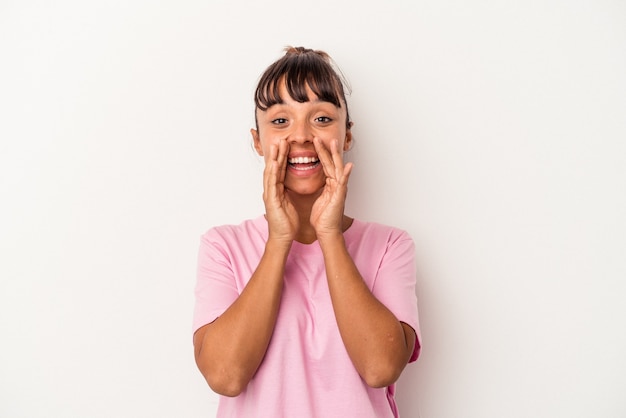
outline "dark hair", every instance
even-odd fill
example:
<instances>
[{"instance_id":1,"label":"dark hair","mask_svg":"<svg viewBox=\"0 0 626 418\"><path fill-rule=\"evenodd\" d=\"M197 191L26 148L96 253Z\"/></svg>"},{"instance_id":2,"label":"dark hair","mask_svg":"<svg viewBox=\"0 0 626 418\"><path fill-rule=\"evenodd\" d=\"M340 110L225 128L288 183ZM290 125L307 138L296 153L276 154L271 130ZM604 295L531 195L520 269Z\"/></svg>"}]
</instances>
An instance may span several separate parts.
<instances>
[{"instance_id":1,"label":"dark hair","mask_svg":"<svg viewBox=\"0 0 626 418\"><path fill-rule=\"evenodd\" d=\"M262 75L256 89L254 99L257 108L264 111L273 105L283 103L282 99L279 94L280 83L284 81L287 91L291 98L301 103L309 101L306 89L307 85L320 100L330 102L341 109L343 101L346 107L346 123L348 130L350 126L350 119L344 87L345 81L340 74L329 55L324 51L308 49L303 47L286 47L284 56L269 66Z\"/></svg>"}]
</instances>

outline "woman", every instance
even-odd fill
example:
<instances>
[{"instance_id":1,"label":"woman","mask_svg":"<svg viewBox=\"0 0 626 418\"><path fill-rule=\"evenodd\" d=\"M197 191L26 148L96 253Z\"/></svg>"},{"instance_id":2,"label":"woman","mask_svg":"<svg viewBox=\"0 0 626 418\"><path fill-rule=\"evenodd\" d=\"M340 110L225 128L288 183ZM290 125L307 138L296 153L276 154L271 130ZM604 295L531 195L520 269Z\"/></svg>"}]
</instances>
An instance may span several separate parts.
<instances>
[{"instance_id":1,"label":"woman","mask_svg":"<svg viewBox=\"0 0 626 418\"><path fill-rule=\"evenodd\" d=\"M256 129L251 130L254 147L265 162L263 196L266 215L242 223L211 228L201 239L194 319L194 346L197 365L211 388L221 396L217 417L398 417L394 396L394 384L408 362L416 360L420 348L415 286L414 243L405 232L392 227L355 220L343 214L352 163L343 163L343 154L352 144L351 123L342 81L325 52L301 48L286 48L286 54L266 69L255 92Z\"/></svg>"}]
</instances>

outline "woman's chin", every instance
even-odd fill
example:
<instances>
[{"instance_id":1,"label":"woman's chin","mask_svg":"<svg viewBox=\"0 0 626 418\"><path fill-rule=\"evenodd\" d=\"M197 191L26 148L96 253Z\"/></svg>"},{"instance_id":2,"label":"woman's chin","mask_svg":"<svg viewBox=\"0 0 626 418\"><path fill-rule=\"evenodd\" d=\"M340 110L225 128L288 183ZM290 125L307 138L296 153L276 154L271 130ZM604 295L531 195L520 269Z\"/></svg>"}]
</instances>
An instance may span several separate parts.
<instances>
[{"instance_id":1,"label":"woman's chin","mask_svg":"<svg viewBox=\"0 0 626 418\"><path fill-rule=\"evenodd\" d=\"M320 185L316 185L310 184L306 185L300 184L291 184L293 185L285 184L285 189L290 193L288 194L304 197L313 197L317 198L321 193L322 189L323 191L324 184Z\"/></svg>"}]
</instances>

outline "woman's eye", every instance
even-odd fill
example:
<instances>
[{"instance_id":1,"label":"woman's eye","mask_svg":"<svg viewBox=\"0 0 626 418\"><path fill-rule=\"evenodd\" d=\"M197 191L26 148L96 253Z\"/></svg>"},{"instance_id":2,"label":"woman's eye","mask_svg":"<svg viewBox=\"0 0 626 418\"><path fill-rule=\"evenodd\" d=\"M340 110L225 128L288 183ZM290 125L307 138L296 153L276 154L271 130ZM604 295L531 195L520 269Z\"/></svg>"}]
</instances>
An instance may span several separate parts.
<instances>
[{"instance_id":1,"label":"woman's eye","mask_svg":"<svg viewBox=\"0 0 626 418\"><path fill-rule=\"evenodd\" d=\"M272 124L283 124L287 122L288 121L284 118L276 118L271 121Z\"/></svg>"},{"instance_id":2,"label":"woman's eye","mask_svg":"<svg viewBox=\"0 0 626 418\"><path fill-rule=\"evenodd\" d=\"M331 122L333 120L329 117L325 116L321 116L314 119L318 122L325 123Z\"/></svg>"}]
</instances>

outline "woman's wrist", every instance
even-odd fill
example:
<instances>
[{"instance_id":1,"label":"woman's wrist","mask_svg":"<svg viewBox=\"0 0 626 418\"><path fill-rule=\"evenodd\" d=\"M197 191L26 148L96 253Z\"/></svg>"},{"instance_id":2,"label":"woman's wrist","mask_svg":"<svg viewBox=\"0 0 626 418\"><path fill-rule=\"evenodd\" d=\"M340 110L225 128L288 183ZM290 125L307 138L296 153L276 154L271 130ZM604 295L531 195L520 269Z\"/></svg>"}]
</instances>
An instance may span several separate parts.
<instances>
[{"instance_id":1,"label":"woman's wrist","mask_svg":"<svg viewBox=\"0 0 626 418\"><path fill-rule=\"evenodd\" d=\"M318 233L317 236L318 241L323 251L327 249L333 251L339 246L345 246L345 242L342 230L336 229L338 230L325 231L322 233Z\"/></svg>"},{"instance_id":2,"label":"woman's wrist","mask_svg":"<svg viewBox=\"0 0 626 418\"><path fill-rule=\"evenodd\" d=\"M283 254L286 256L289 252L293 243L293 239L282 238L274 237L270 235L266 243L265 248L266 252L270 254L276 255Z\"/></svg>"}]
</instances>

